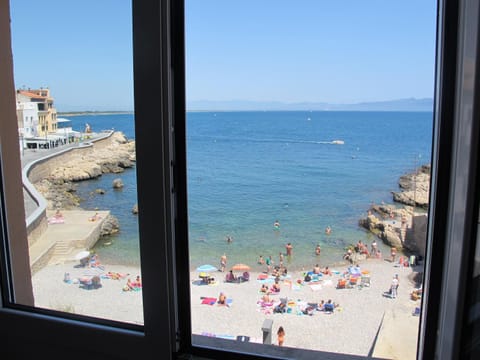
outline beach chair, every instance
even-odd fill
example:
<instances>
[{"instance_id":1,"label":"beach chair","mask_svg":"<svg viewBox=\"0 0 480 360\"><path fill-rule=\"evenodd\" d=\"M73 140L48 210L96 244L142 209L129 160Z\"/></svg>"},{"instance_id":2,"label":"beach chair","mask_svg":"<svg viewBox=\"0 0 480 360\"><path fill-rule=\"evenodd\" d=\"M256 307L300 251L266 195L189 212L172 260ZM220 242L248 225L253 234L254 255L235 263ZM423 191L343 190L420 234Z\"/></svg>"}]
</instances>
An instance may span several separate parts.
<instances>
[{"instance_id":1,"label":"beach chair","mask_svg":"<svg viewBox=\"0 0 480 360\"><path fill-rule=\"evenodd\" d=\"M338 280L336 288L339 289L345 289L347 285L347 279L342 278Z\"/></svg>"},{"instance_id":2,"label":"beach chair","mask_svg":"<svg viewBox=\"0 0 480 360\"><path fill-rule=\"evenodd\" d=\"M361 278L361 282L360 285L363 286L368 286L369 288L370 284L370 276L363 275Z\"/></svg>"},{"instance_id":3,"label":"beach chair","mask_svg":"<svg viewBox=\"0 0 480 360\"><path fill-rule=\"evenodd\" d=\"M352 288L356 286L358 283L359 277L357 276L351 276L349 279L348 283L347 281L347 286L348 288Z\"/></svg>"}]
</instances>

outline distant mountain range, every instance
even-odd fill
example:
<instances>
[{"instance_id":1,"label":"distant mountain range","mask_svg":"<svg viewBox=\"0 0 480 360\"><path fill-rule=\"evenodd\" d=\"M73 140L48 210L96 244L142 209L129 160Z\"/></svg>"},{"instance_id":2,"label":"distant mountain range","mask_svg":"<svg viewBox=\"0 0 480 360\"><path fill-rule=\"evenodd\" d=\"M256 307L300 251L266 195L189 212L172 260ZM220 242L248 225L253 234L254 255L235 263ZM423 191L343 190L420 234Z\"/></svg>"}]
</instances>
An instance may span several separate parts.
<instances>
[{"instance_id":1,"label":"distant mountain range","mask_svg":"<svg viewBox=\"0 0 480 360\"><path fill-rule=\"evenodd\" d=\"M201 100L187 102L187 111L418 111L433 112L433 98L427 98L418 99L414 98L407 98L387 101L367 102L348 104L336 104L316 102L300 102L296 103L276 102L274 101L268 102L241 100L221 101ZM67 109L70 111L63 111L61 115L96 115L110 113L132 113L134 110L122 109L117 109L113 110L106 107L93 107L87 111L80 106L74 107L57 105L57 109Z\"/></svg>"},{"instance_id":2,"label":"distant mountain range","mask_svg":"<svg viewBox=\"0 0 480 360\"><path fill-rule=\"evenodd\" d=\"M192 111L286 111L293 111L297 110L314 111L425 111L429 112L433 111L433 98L427 98L417 99L415 98L407 98L387 101L367 102L348 104L335 104L316 102L302 102L296 103L274 102L246 101L212 101L208 100L190 101L187 102L187 110Z\"/></svg>"}]
</instances>

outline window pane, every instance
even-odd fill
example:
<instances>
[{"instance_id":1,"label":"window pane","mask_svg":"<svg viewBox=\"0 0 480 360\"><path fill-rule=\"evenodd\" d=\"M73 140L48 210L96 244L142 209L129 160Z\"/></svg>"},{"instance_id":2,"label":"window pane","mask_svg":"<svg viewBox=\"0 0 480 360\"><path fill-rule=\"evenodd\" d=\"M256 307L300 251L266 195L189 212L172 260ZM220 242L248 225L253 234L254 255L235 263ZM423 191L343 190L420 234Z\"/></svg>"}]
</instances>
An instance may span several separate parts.
<instances>
[{"instance_id":1,"label":"window pane","mask_svg":"<svg viewBox=\"0 0 480 360\"><path fill-rule=\"evenodd\" d=\"M416 358L428 210L432 137L436 2L419 5L413 1L386 4L306 2L301 4L270 2L252 2L186 1L187 156L192 335L193 345L225 347L219 338L233 341L248 348L250 343L278 344L282 337L284 347L391 358ZM281 327L286 335L277 335Z\"/></svg>"},{"instance_id":2,"label":"window pane","mask_svg":"<svg viewBox=\"0 0 480 360\"><path fill-rule=\"evenodd\" d=\"M28 253L15 253L29 259L29 268L14 268L14 287L31 280L34 302L17 300L20 304L129 323L143 324L142 288L140 267L135 160L135 135L133 105L132 44L131 5L129 1L95 1L68 3L50 0L36 3L12 2L12 43L14 58L19 148L24 175L23 188L26 224L26 237L9 239L14 249L14 242L28 244ZM38 15L46 13L49 20L39 24Z\"/></svg>"}]
</instances>

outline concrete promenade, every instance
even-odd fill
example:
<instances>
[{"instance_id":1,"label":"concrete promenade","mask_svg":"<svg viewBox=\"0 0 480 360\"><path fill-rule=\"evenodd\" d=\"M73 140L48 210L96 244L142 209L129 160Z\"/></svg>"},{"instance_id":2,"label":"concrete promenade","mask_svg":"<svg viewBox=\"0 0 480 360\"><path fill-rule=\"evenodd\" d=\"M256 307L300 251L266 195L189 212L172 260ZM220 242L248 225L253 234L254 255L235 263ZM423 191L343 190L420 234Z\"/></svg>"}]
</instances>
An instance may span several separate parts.
<instances>
[{"instance_id":1,"label":"concrete promenade","mask_svg":"<svg viewBox=\"0 0 480 360\"><path fill-rule=\"evenodd\" d=\"M51 263L60 263L74 259L75 254L82 250L89 249L96 243L100 235L101 226L110 212L106 211L62 210L63 223L49 223L48 219L52 218L54 211L45 209L45 200L38 194L34 195L26 189L33 187L24 176L23 190L24 195L25 213L28 227L31 223L41 223L37 218L44 218L43 223L48 222L46 227L39 226L40 234L36 233L33 240L29 239L29 251L31 270L33 274L43 267ZM71 150L84 147L85 143L75 143L48 149L25 149L21 155L22 168L24 172L36 162ZM97 136L93 136L87 143L90 144L111 135L111 133L101 133ZM97 214L98 216L94 221L90 221Z\"/></svg>"}]
</instances>

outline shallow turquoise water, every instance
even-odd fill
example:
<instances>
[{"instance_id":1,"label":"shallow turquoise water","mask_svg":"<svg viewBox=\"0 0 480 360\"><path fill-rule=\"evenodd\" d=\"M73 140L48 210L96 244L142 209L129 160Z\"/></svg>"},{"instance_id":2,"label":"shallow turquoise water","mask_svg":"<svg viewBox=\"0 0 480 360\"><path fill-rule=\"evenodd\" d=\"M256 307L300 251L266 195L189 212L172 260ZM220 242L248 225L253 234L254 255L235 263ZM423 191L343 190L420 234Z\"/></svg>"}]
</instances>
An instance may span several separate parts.
<instances>
[{"instance_id":1,"label":"shallow turquoise water","mask_svg":"<svg viewBox=\"0 0 480 360\"><path fill-rule=\"evenodd\" d=\"M278 263L279 252L285 252L285 244L290 241L294 247L292 258L285 260L290 268L310 267L318 262L322 265L340 260L346 245L361 240L370 245L373 236L358 226L358 220L365 215L372 202L392 203L391 191L398 191L398 177L419 165L430 162L431 152L432 113L415 112L195 112L187 115L188 190L190 258L192 268L208 262L218 267L220 256L225 252L229 259L229 264L246 263L257 269L256 262L259 255L270 256ZM113 243L104 247L100 241L97 251L106 261L132 265L138 265L138 220L131 210L136 201L135 170L131 169L121 174L107 174L98 179L79 184L78 194L85 199L81 207L108 209L120 219L121 233L104 241ZM113 128L122 131L130 138L134 138L133 115L72 116L74 127L83 128L85 122L90 123L94 130ZM112 179L120 176L126 187L121 191L110 191ZM100 196L90 194L97 187L108 189L107 194ZM314 249L318 242L323 249L320 258L315 256ZM273 227L273 223L277 219L282 223L278 232ZM327 224L333 228L332 234L327 236L324 231ZM344 145L331 144L332 140L344 140ZM234 241L227 244L226 235L232 236Z\"/></svg>"}]
</instances>

